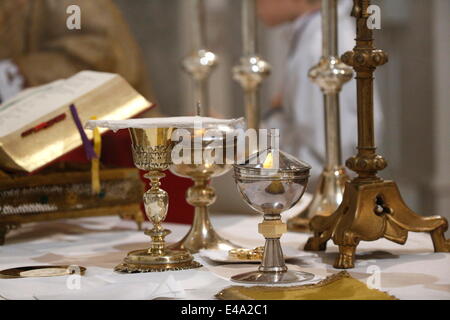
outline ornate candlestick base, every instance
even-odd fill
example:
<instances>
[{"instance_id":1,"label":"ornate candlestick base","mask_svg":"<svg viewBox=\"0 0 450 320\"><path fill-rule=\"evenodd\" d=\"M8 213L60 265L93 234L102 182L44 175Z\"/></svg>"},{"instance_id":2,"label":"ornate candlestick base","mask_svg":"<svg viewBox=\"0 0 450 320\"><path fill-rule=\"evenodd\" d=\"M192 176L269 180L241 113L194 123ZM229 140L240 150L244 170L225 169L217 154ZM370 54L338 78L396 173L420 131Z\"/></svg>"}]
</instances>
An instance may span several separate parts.
<instances>
[{"instance_id":1,"label":"ornate candlestick base","mask_svg":"<svg viewBox=\"0 0 450 320\"><path fill-rule=\"evenodd\" d=\"M309 232L309 225L311 218L316 215L325 216L331 215L338 207L342 201L346 182L348 181L348 177L343 167L339 167L331 170L325 169L322 173L316 191L312 200L306 208L296 216L288 220L287 224L289 231L300 232Z\"/></svg>"},{"instance_id":2,"label":"ornate candlestick base","mask_svg":"<svg viewBox=\"0 0 450 320\"><path fill-rule=\"evenodd\" d=\"M218 235L212 225L209 217L208 208L216 199L216 195L214 190L209 184L209 176L194 178L194 186L188 189L186 198L188 203L195 207L195 213L193 222L190 230L182 240L170 246L171 249L186 249L193 253L196 253L203 249L217 249L226 251L240 247L225 239ZM195 167L194 171L202 172L201 165L178 165L171 168L174 173L184 176L193 176L191 170ZM218 170L218 165L209 166L209 170L213 170L218 174L223 170L227 171L232 167L224 165L222 170ZM212 167L217 167L216 170Z\"/></svg>"},{"instance_id":3,"label":"ornate candlestick base","mask_svg":"<svg viewBox=\"0 0 450 320\"><path fill-rule=\"evenodd\" d=\"M263 235L266 239L262 261L257 271L250 272L236 275L231 278L234 282L253 284L284 284L305 281L313 279L314 275L309 273L298 271L288 271L284 258L280 242L280 238L287 230L286 225L281 220L281 216L279 215L266 215L263 223L259 224L259 233Z\"/></svg>"},{"instance_id":4,"label":"ornate candlestick base","mask_svg":"<svg viewBox=\"0 0 450 320\"><path fill-rule=\"evenodd\" d=\"M383 181L376 183L365 184L352 181L346 187L342 203L334 214L328 217L316 216L311 221L311 226L314 231L314 236L309 239L305 247L305 251L316 251L325 250L327 241L332 238L335 244L339 246L339 254L334 264L334 268L345 269L354 267L355 255L356 248L360 241L372 241L382 238L401 244L406 243L408 232L430 232L434 247L436 252L450 252L450 241L445 239L444 234L448 227L447 219L438 216L428 217L423 217L416 214L404 203L397 186L393 181Z\"/></svg>"}]
</instances>

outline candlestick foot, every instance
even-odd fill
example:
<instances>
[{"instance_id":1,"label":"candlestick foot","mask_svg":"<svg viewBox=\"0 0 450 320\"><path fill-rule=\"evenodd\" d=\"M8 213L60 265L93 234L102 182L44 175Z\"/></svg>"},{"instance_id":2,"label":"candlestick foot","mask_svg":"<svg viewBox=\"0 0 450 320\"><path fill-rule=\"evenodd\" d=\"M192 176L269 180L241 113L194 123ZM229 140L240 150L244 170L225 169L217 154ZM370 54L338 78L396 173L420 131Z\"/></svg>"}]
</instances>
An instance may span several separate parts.
<instances>
[{"instance_id":1,"label":"candlestick foot","mask_svg":"<svg viewBox=\"0 0 450 320\"><path fill-rule=\"evenodd\" d=\"M435 252L450 252L450 241L445 238L444 234L448 227L447 219L439 216L423 217L413 212L404 202L397 186L394 181L383 181L376 183L361 183L356 179L346 185L343 201L335 213L328 217L317 216L312 219L310 225L315 235L308 240L304 250L313 251L324 250L327 242L331 237L335 244L339 246L340 253L334 265L337 268L344 269L353 268L354 264L356 247L360 241L372 241L382 238L401 244L406 243L408 232L430 232Z\"/></svg>"}]
</instances>

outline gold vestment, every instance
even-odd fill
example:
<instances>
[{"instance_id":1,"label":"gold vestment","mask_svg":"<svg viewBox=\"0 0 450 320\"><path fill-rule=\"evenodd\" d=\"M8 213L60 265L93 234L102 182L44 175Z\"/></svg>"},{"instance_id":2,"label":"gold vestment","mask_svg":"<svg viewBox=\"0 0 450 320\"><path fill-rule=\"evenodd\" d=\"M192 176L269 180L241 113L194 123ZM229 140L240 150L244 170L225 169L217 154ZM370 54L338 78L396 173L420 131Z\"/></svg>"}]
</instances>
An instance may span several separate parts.
<instances>
[{"instance_id":1,"label":"gold vestment","mask_svg":"<svg viewBox=\"0 0 450 320\"><path fill-rule=\"evenodd\" d=\"M145 72L145 68L140 50L120 12L111 0L0 0L0 60L11 59L18 65L22 74L25 78L27 86L38 86L59 79L66 78L82 70L93 70L117 73L124 77L132 86L149 100L154 101L149 89L149 84ZM72 15L66 11L70 5L78 5L81 10L81 30L70 30L67 26L67 19Z\"/></svg>"}]
</instances>

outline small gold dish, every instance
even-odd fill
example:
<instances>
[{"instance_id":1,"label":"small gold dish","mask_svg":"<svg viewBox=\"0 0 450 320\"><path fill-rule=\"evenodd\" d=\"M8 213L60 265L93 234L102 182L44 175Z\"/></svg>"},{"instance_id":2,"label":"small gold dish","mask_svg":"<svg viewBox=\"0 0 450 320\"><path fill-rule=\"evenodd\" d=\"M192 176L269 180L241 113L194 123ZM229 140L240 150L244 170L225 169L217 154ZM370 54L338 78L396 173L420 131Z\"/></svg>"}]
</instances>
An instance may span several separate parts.
<instances>
[{"instance_id":1,"label":"small gold dish","mask_svg":"<svg viewBox=\"0 0 450 320\"><path fill-rule=\"evenodd\" d=\"M264 251L264 247L261 246L254 249L244 249L246 248L233 249L229 250L228 254L230 258L238 259L239 260L243 260L247 261L248 260L257 261L261 261L263 256Z\"/></svg>"},{"instance_id":2,"label":"small gold dish","mask_svg":"<svg viewBox=\"0 0 450 320\"><path fill-rule=\"evenodd\" d=\"M49 277L64 276L74 274L84 275L86 268L81 266L71 265L65 265L63 266L30 266L14 268L4 270L0 271L0 278L20 278L43 277Z\"/></svg>"}]
</instances>

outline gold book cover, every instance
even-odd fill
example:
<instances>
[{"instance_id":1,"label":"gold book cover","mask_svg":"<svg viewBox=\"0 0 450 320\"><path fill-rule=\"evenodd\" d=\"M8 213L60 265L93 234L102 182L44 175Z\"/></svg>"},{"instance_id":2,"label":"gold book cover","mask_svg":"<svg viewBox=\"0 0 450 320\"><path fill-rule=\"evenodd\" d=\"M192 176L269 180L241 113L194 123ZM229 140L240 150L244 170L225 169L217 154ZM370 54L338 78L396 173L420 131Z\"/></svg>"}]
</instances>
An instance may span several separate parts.
<instances>
[{"instance_id":1,"label":"gold book cover","mask_svg":"<svg viewBox=\"0 0 450 320\"><path fill-rule=\"evenodd\" d=\"M0 167L7 170L32 172L42 167L81 145L82 141L77 127L69 109L71 104L75 105L82 124L92 117L99 119L113 119L120 120L130 118L147 110L152 105L125 81L121 76L115 74L90 71L83 71L70 78L56 81L46 85L25 90L14 98L0 105ZM92 132L87 131L88 138L92 138ZM102 134L106 129L100 129Z\"/></svg>"}]
</instances>

